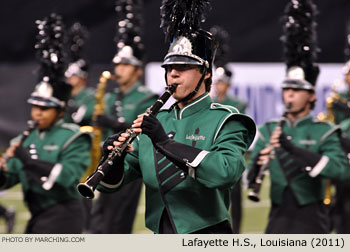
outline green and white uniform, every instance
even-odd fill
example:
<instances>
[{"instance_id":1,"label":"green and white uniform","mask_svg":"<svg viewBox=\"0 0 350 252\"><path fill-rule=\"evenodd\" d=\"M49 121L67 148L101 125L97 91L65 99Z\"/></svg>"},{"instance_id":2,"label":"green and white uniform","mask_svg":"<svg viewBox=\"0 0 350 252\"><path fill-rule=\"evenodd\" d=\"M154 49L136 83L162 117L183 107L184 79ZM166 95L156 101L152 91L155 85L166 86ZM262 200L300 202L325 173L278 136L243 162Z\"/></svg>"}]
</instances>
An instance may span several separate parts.
<instances>
[{"instance_id":1,"label":"green and white uniform","mask_svg":"<svg viewBox=\"0 0 350 252\"><path fill-rule=\"evenodd\" d=\"M153 105L157 99L157 96L153 93L139 81L138 81L123 93L118 89L115 89L114 92L107 93L105 97L106 104L105 105L105 114L107 115L118 116L116 110L120 109L121 113L124 118L126 122L132 122L136 119L139 114L146 112L146 109ZM114 133L111 129L104 131L104 136L106 137ZM118 108L117 104L119 101L122 107Z\"/></svg>"},{"instance_id":2,"label":"green and white uniform","mask_svg":"<svg viewBox=\"0 0 350 252\"><path fill-rule=\"evenodd\" d=\"M246 111L247 105L248 104L243 101L237 98L231 98L227 96L226 96L224 100L220 101L219 101L216 99L214 99L214 101L220 103L224 105L229 105L234 107L238 109L239 112L244 114Z\"/></svg>"},{"instance_id":3,"label":"green and white uniform","mask_svg":"<svg viewBox=\"0 0 350 252\"><path fill-rule=\"evenodd\" d=\"M350 92L349 88L347 84L343 82L339 82L339 84L334 87L336 94L338 95L340 99L335 99L332 105L332 111L334 115L334 120L336 124L339 124L344 120L348 119L350 115Z\"/></svg>"},{"instance_id":4,"label":"green and white uniform","mask_svg":"<svg viewBox=\"0 0 350 252\"><path fill-rule=\"evenodd\" d=\"M134 220L139 200L139 198L142 186L142 180L138 179L124 187L116 193L110 194L101 193L93 209L90 227L90 233L107 233L126 234L131 233ZM117 118L121 116L131 127L131 122L135 120L139 114L143 113L157 100L157 96L144 86L138 81L122 94L119 89L115 89L114 92L106 94L105 99L106 103L105 112L106 115L110 115ZM113 129L104 129L104 139L109 136L115 133ZM127 124L123 127L119 127L118 131L124 131Z\"/></svg>"},{"instance_id":5,"label":"green and white uniform","mask_svg":"<svg viewBox=\"0 0 350 252\"><path fill-rule=\"evenodd\" d=\"M188 173L179 168L160 153L153 148L151 140L142 133L134 142L135 151L127 155L124 164L124 178L122 186L141 176L146 186L146 226L154 232L159 234L159 227L162 214L166 210L174 229L178 233L191 233L215 225L224 221L230 221L228 210L230 202L230 190L240 178L245 169L244 155L254 138L256 129L253 120L247 116L240 114L234 107L213 103L208 93L206 93L180 109L176 107L166 110L162 110L157 117L168 135L177 142L191 146L202 151L192 160L188 160ZM99 190L112 192L118 189L118 184L112 185L102 182L99 186Z\"/></svg>"},{"instance_id":6,"label":"green and white uniform","mask_svg":"<svg viewBox=\"0 0 350 252\"><path fill-rule=\"evenodd\" d=\"M313 167L307 165L297 156L291 154L282 148L275 148L275 158L270 160L268 164L271 182L270 195L272 205L269 217L269 222L265 233L326 233L330 232L330 222L328 210L323 203L325 192L326 178L334 179L338 178L343 174L346 164L345 155L341 149L339 136L340 132L339 128L330 123L315 120L309 115L292 123L287 119L283 128L283 132L297 148L305 149L309 153L314 153L318 156L318 160ZM259 137L251 156L249 165L253 170L259 152L269 144L270 137L279 121L269 121L259 128Z\"/></svg>"},{"instance_id":7,"label":"green and white uniform","mask_svg":"<svg viewBox=\"0 0 350 252\"><path fill-rule=\"evenodd\" d=\"M277 204L281 203L284 190L288 186L293 190L300 206L324 200L323 199L325 190L325 178L338 178L344 170L345 164L345 159L344 154L341 150L339 139L339 128L329 123L315 120L309 115L298 120L292 124L287 120L283 128L283 133L291 137L293 143L300 147L322 155L321 159L309 173L303 171L304 167L300 167L294 163L292 159L289 157L287 152L278 153L281 148L276 149L276 158L270 161L269 165L271 184L270 196L273 203ZM259 137L252 153L249 164L251 165L254 159L262 149L266 147L270 140L270 136L278 123L278 120L268 122L259 128Z\"/></svg>"},{"instance_id":8,"label":"green and white uniform","mask_svg":"<svg viewBox=\"0 0 350 252\"><path fill-rule=\"evenodd\" d=\"M22 145L30 150L31 159L42 160L53 164L51 170L41 173L36 170L24 169L21 161L17 158L12 158L7 162L8 170L3 174L1 188L6 189L21 183L25 201L33 216L29 223L31 226L33 220L36 224L49 219L53 222L46 226L42 226L39 231L35 226L30 227L32 233L81 233L82 223L77 223L82 214L80 206L80 196L76 189L77 184L84 173L90 162L91 137L88 135L79 131L79 125L65 123L61 120L47 130L41 132L37 129L32 132L25 140ZM55 214L65 214L61 220L57 220L54 215L58 205L65 206L67 203L67 208L65 212L59 211ZM62 221L65 217L68 221ZM51 216L46 215L49 211ZM70 210L68 206L72 206Z\"/></svg>"}]
</instances>

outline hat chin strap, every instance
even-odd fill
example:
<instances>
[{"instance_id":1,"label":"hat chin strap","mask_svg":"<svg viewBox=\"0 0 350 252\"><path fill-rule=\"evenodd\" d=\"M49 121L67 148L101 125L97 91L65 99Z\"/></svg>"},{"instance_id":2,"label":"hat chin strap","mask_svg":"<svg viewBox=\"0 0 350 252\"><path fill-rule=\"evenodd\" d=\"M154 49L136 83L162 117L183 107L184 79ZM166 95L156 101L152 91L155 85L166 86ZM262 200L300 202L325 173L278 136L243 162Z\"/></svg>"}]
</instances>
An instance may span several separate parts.
<instances>
[{"instance_id":1,"label":"hat chin strap","mask_svg":"<svg viewBox=\"0 0 350 252\"><path fill-rule=\"evenodd\" d=\"M196 88L188 95L184 98L177 101L179 102L182 102L187 101L194 97L197 93L204 79L207 72L207 69L208 68L204 67L203 73L198 83L197 84Z\"/></svg>"},{"instance_id":2,"label":"hat chin strap","mask_svg":"<svg viewBox=\"0 0 350 252\"><path fill-rule=\"evenodd\" d=\"M172 107L176 106L179 103L187 101L194 97L197 93L204 79L207 72L207 68L205 66L203 72L203 73L195 88L190 94L183 98L176 101L177 102L172 105ZM168 85L167 78L167 74L165 73L166 84Z\"/></svg>"}]
</instances>

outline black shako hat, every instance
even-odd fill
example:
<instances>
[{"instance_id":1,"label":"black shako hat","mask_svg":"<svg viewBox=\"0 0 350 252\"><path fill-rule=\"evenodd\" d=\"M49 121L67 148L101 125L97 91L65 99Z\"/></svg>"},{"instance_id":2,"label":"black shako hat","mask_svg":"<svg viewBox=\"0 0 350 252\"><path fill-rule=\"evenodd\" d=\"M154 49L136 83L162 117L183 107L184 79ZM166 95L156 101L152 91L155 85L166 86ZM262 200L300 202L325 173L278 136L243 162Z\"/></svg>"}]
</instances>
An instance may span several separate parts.
<instances>
[{"instance_id":1,"label":"black shako hat","mask_svg":"<svg viewBox=\"0 0 350 252\"><path fill-rule=\"evenodd\" d=\"M213 78L214 82L223 82L229 84L231 83L231 79L233 75L232 71L230 69L229 64L228 66L229 60L228 60L230 49L231 49L229 43L228 44L229 39L229 35L227 31L221 27L219 26L213 26L210 30L210 31L214 37L218 42L218 47L214 61L215 70Z\"/></svg>"},{"instance_id":2,"label":"black shako hat","mask_svg":"<svg viewBox=\"0 0 350 252\"><path fill-rule=\"evenodd\" d=\"M65 73L65 77L69 78L74 75L86 79L88 76L88 71L89 67L88 62L84 59L82 54L82 50L85 44L85 41L88 36L88 30L78 22L75 22L71 27L68 33L68 44L70 55L70 62L68 67Z\"/></svg>"},{"instance_id":3,"label":"black shako hat","mask_svg":"<svg viewBox=\"0 0 350 252\"><path fill-rule=\"evenodd\" d=\"M315 17L317 13L316 5L313 4L312 0L290 0L285 9L283 19L284 25L283 30L284 34L281 38L284 45L284 52L285 62L287 66L287 71L286 76L282 84L282 88L291 88L315 91L315 87L318 75L319 75L319 68L315 61L317 60L317 54L319 50L317 45L316 26Z\"/></svg>"},{"instance_id":4,"label":"black shako hat","mask_svg":"<svg viewBox=\"0 0 350 252\"><path fill-rule=\"evenodd\" d=\"M37 53L36 55L41 64L39 72L39 82L36 86L34 91L30 96L28 103L33 105L49 107L64 108L69 98L70 98L72 86L68 84L64 81L64 73L65 65L63 60L64 58L64 27L61 16L53 13L41 21L37 19L36 23L38 28L37 42L35 46Z\"/></svg>"},{"instance_id":5,"label":"black shako hat","mask_svg":"<svg viewBox=\"0 0 350 252\"><path fill-rule=\"evenodd\" d=\"M143 17L142 12L143 8L143 4L142 0L117 0L116 3L115 8L117 15L117 28L116 35L114 39L117 46L117 52L112 61L115 64L121 64L119 63L129 64L137 66L142 66L143 60L145 54L144 45L142 41L142 31Z\"/></svg>"},{"instance_id":6,"label":"black shako hat","mask_svg":"<svg viewBox=\"0 0 350 252\"><path fill-rule=\"evenodd\" d=\"M200 28L200 23L205 21L206 16L206 12L210 10L211 6L208 0L163 0L161 8L161 26L166 36L166 41L170 43L169 49L162 64L162 67L173 64L188 64L202 66L206 67L210 71L211 71L217 47L217 43L211 33Z\"/></svg>"}]
</instances>

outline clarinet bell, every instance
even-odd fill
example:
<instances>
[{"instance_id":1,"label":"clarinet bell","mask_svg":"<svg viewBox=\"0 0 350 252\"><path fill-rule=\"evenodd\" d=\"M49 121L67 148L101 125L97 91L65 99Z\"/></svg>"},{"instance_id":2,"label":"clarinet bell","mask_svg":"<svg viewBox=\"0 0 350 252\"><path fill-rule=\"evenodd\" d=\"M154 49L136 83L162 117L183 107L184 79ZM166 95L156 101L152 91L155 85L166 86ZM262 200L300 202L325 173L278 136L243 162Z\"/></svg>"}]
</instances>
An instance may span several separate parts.
<instances>
[{"instance_id":1,"label":"clarinet bell","mask_svg":"<svg viewBox=\"0 0 350 252\"><path fill-rule=\"evenodd\" d=\"M100 169L88 177L86 182L77 184L77 188L78 192L84 197L88 199L93 199L95 195L94 194L95 189L103 178L104 176L104 172Z\"/></svg>"},{"instance_id":2,"label":"clarinet bell","mask_svg":"<svg viewBox=\"0 0 350 252\"><path fill-rule=\"evenodd\" d=\"M88 199L93 199L95 195L94 194L94 190L92 186L89 186L86 182L84 183L79 183L77 187L78 192L84 197Z\"/></svg>"},{"instance_id":3,"label":"clarinet bell","mask_svg":"<svg viewBox=\"0 0 350 252\"><path fill-rule=\"evenodd\" d=\"M252 191L251 190L248 194L248 198L253 201L255 202L259 202L260 200L259 196L256 192Z\"/></svg>"}]
</instances>

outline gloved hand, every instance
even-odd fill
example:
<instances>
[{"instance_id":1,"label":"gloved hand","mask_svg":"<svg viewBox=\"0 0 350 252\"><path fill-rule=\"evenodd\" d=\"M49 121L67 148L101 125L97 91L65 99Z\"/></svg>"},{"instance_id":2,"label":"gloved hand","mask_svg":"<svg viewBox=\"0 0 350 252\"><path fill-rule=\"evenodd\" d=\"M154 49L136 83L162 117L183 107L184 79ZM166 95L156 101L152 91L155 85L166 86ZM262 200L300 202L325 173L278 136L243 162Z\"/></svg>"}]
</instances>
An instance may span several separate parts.
<instances>
[{"instance_id":1,"label":"gloved hand","mask_svg":"<svg viewBox=\"0 0 350 252\"><path fill-rule=\"evenodd\" d=\"M282 148L286 151L293 155L293 157L298 163L302 164L303 168L305 168L308 166L312 168L319 162L322 156L319 154L304 148L299 147L297 146L290 140L287 137L284 133L282 133L279 138L279 142Z\"/></svg>"},{"instance_id":2,"label":"gloved hand","mask_svg":"<svg viewBox=\"0 0 350 252\"><path fill-rule=\"evenodd\" d=\"M350 116L350 109L349 104L341 102L342 101L336 100L335 100L333 104L333 109L336 110L342 111L344 113L349 116Z\"/></svg>"},{"instance_id":3,"label":"gloved hand","mask_svg":"<svg viewBox=\"0 0 350 252\"><path fill-rule=\"evenodd\" d=\"M114 129L117 123L117 118L112 116L106 115L98 115L97 118L96 122L97 126L105 128L110 128Z\"/></svg>"},{"instance_id":4,"label":"gloved hand","mask_svg":"<svg viewBox=\"0 0 350 252\"><path fill-rule=\"evenodd\" d=\"M114 161L115 167L109 170L108 175L106 174L102 180L104 182L108 184L118 184L123 177L124 173L124 160L127 153L128 152L124 152L121 157L118 158ZM119 136L123 133L121 132L117 133L117 134L109 136L105 141L102 148L103 155L100 162L99 162L98 166L102 164L108 157L109 153L113 150L108 150L107 147L109 146L113 146L113 142L118 140Z\"/></svg>"},{"instance_id":5,"label":"gloved hand","mask_svg":"<svg viewBox=\"0 0 350 252\"><path fill-rule=\"evenodd\" d=\"M199 161L194 164L192 163L196 158L202 150L196 148L188 145L177 142L169 138L161 124L155 116L151 115L149 116L144 116L143 121L141 125L142 133L146 134L151 140L156 150L157 150L164 155L171 161L180 168L187 172L189 165L193 167L198 166L201 161L205 156L209 152L206 152Z\"/></svg>"},{"instance_id":6,"label":"gloved hand","mask_svg":"<svg viewBox=\"0 0 350 252\"><path fill-rule=\"evenodd\" d=\"M147 135L151 140L154 146L158 143L170 140L163 127L156 117L155 116L151 114L151 115L143 117L143 121L141 125L142 133Z\"/></svg>"},{"instance_id":7,"label":"gloved hand","mask_svg":"<svg viewBox=\"0 0 350 252\"><path fill-rule=\"evenodd\" d=\"M43 176L49 176L50 173L55 164L50 162L38 159L32 159L26 148L20 146L16 148L15 152L15 156L20 159L23 165L23 169L27 172L31 174L31 176L35 177L39 179Z\"/></svg>"},{"instance_id":8,"label":"gloved hand","mask_svg":"<svg viewBox=\"0 0 350 252\"><path fill-rule=\"evenodd\" d=\"M65 113L66 113L71 116L74 112L76 112L78 108L74 105L69 103L68 101L68 104L65 109Z\"/></svg>"},{"instance_id":9,"label":"gloved hand","mask_svg":"<svg viewBox=\"0 0 350 252\"><path fill-rule=\"evenodd\" d=\"M17 157L21 161L24 166L26 166L30 161L31 160L32 160L29 153L27 149L21 146L17 146L15 150L14 154L15 152L15 157Z\"/></svg>"},{"instance_id":10,"label":"gloved hand","mask_svg":"<svg viewBox=\"0 0 350 252\"><path fill-rule=\"evenodd\" d=\"M123 131L131 127L131 123L126 122L122 122L120 121L115 117L107 115L98 115L97 118L96 122L97 126L104 128L110 128L114 130L116 132Z\"/></svg>"},{"instance_id":11,"label":"gloved hand","mask_svg":"<svg viewBox=\"0 0 350 252\"><path fill-rule=\"evenodd\" d=\"M100 162L100 163L104 161L108 156L109 154L112 150L108 150L107 147L109 146L113 146L113 142L116 141L118 141L118 139L122 133L123 132L119 132L119 133L112 135L106 138L106 139L103 144L102 149L102 158Z\"/></svg>"}]
</instances>

